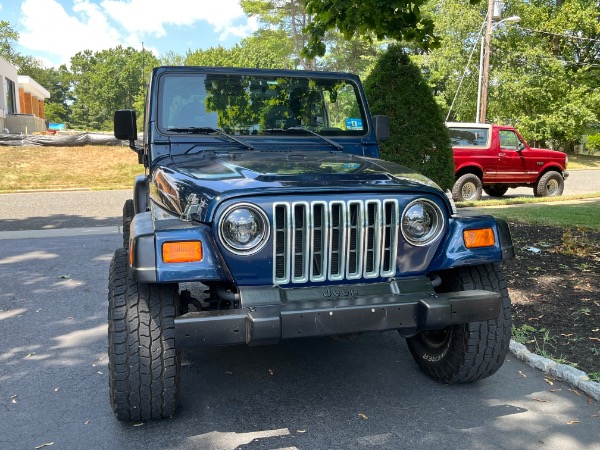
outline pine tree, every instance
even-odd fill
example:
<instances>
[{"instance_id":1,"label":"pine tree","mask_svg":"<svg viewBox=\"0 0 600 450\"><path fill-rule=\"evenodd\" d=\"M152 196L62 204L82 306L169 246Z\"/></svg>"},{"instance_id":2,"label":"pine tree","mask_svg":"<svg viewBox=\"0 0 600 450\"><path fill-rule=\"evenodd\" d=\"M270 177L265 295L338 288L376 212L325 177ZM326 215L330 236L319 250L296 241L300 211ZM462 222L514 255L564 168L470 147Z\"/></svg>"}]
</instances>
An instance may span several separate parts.
<instances>
[{"instance_id":1,"label":"pine tree","mask_svg":"<svg viewBox=\"0 0 600 450\"><path fill-rule=\"evenodd\" d=\"M391 138L381 144L381 159L396 162L419 172L430 178L444 189L450 188L454 182L452 150L448 132L440 109L435 101L431 90L423 78L419 69L398 45L391 45L380 58L364 83L365 89L372 114L385 114L390 118L391 130Z\"/></svg>"}]
</instances>

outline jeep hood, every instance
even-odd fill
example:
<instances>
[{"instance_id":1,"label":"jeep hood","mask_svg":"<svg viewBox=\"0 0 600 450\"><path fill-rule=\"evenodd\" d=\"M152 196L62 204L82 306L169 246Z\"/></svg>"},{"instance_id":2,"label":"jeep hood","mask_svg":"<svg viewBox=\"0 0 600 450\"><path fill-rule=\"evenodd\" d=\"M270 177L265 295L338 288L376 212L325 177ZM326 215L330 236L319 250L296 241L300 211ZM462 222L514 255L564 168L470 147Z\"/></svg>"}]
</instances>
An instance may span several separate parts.
<instances>
[{"instance_id":1,"label":"jeep hood","mask_svg":"<svg viewBox=\"0 0 600 450\"><path fill-rule=\"evenodd\" d=\"M166 209L178 215L182 215L189 200L195 197L200 206L196 219L206 222L210 221L218 203L235 197L306 193L335 193L339 194L375 191L382 191L435 193L445 198L440 188L430 179L403 166L382 160L342 153L321 151L303 152L233 151L229 152L205 152L192 155L170 156L157 161L152 170L152 179L150 191L153 200Z\"/></svg>"}]
</instances>

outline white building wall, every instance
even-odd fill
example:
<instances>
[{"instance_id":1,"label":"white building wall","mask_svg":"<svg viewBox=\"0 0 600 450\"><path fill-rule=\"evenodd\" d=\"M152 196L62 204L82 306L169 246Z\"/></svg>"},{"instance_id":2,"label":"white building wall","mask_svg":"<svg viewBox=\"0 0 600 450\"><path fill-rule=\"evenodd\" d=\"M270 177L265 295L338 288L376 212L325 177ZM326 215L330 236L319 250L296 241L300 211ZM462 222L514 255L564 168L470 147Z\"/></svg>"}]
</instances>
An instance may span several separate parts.
<instances>
[{"instance_id":1,"label":"white building wall","mask_svg":"<svg viewBox=\"0 0 600 450\"><path fill-rule=\"evenodd\" d=\"M16 68L9 63L4 59L0 57L0 118L5 118L7 111L6 99L5 84L5 77L13 81L15 87L15 91L14 93L16 113L20 113L19 97L17 88L18 84L18 73Z\"/></svg>"}]
</instances>

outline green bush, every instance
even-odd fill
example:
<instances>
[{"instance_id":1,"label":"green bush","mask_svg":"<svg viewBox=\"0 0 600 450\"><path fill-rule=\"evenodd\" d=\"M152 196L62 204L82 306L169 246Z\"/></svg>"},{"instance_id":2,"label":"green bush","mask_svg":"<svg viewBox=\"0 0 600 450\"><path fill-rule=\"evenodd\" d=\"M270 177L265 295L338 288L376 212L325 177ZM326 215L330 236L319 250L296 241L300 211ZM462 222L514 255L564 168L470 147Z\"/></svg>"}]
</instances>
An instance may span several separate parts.
<instances>
[{"instance_id":1,"label":"green bush","mask_svg":"<svg viewBox=\"0 0 600 450\"><path fill-rule=\"evenodd\" d=\"M600 134L596 134L592 135L588 135L587 138L586 147L588 151L589 154L592 155L595 153L600 151Z\"/></svg>"},{"instance_id":2,"label":"green bush","mask_svg":"<svg viewBox=\"0 0 600 450\"><path fill-rule=\"evenodd\" d=\"M442 113L420 71L399 46L393 44L380 58L364 83L366 93L372 114L385 114L390 118L391 128L391 138L381 144L381 155L382 159L396 162L426 175L444 189L450 188L454 182L453 159L448 131L445 126Z\"/></svg>"}]
</instances>

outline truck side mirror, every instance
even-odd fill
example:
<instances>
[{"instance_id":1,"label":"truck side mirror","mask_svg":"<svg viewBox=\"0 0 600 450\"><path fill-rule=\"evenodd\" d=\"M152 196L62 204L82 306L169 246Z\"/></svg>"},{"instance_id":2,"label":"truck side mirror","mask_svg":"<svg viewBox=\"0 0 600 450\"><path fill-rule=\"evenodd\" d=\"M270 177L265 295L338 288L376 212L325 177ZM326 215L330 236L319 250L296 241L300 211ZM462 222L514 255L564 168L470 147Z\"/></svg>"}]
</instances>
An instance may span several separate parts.
<instances>
[{"instance_id":1,"label":"truck side mirror","mask_svg":"<svg viewBox=\"0 0 600 450\"><path fill-rule=\"evenodd\" d=\"M136 114L134 110L117 110L114 115L114 135L117 139L129 141L129 148L130 148L138 153L138 158L141 164L142 158L142 151L134 145L137 138L137 131Z\"/></svg>"},{"instance_id":2,"label":"truck side mirror","mask_svg":"<svg viewBox=\"0 0 600 450\"><path fill-rule=\"evenodd\" d=\"M523 142L519 142L518 146L517 147L517 151L520 152L526 148L525 144Z\"/></svg>"},{"instance_id":3,"label":"truck side mirror","mask_svg":"<svg viewBox=\"0 0 600 450\"><path fill-rule=\"evenodd\" d=\"M114 135L117 139L124 140L129 140L129 141L137 139L137 132L136 115L135 111L131 110L117 110L114 115Z\"/></svg>"},{"instance_id":4,"label":"truck side mirror","mask_svg":"<svg viewBox=\"0 0 600 450\"><path fill-rule=\"evenodd\" d=\"M384 141L390 139L390 121L388 116L384 115L375 115L373 117L375 130L375 134L378 141Z\"/></svg>"}]
</instances>

